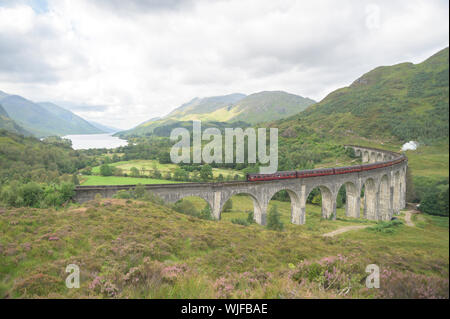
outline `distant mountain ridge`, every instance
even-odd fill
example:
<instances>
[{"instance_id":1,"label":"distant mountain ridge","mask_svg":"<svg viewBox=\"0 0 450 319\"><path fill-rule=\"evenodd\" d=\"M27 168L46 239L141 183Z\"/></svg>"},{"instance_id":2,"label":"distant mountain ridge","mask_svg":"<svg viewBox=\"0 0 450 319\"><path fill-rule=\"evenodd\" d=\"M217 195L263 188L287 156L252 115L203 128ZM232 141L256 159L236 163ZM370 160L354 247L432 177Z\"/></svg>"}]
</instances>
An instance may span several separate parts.
<instances>
[{"instance_id":1,"label":"distant mountain ridge","mask_svg":"<svg viewBox=\"0 0 450 319\"><path fill-rule=\"evenodd\" d=\"M315 102L314 100L281 91L265 91L248 95L240 93L235 93L222 96L218 96L201 98L195 98L177 108L164 117L147 121L130 130L116 133L121 136L144 135L151 134L157 128L165 126L173 127L174 123L196 120L200 120L206 122L244 122L250 124L254 124L270 120L283 118L302 111L307 107Z\"/></svg>"},{"instance_id":2,"label":"distant mountain ridge","mask_svg":"<svg viewBox=\"0 0 450 319\"><path fill-rule=\"evenodd\" d=\"M18 126L38 137L43 137L53 135L82 134L91 134L104 133L104 131L94 126L85 120L71 112L55 104L47 102L37 103L31 101L18 95L10 95L4 92L0 91L0 103L10 119L14 121Z\"/></svg>"}]
</instances>

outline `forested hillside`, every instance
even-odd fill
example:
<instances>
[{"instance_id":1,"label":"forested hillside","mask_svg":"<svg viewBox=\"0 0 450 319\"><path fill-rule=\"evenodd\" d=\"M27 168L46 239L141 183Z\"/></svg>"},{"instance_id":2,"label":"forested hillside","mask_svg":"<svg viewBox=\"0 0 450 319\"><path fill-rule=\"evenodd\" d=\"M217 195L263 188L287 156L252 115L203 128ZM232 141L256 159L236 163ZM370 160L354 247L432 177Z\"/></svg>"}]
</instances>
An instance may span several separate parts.
<instances>
[{"instance_id":1,"label":"forested hillside","mask_svg":"<svg viewBox=\"0 0 450 319\"><path fill-rule=\"evenodd\" d=\"M396 65L379 67L363 75L349 86L334 91L321 101L302 112L285 120L278 121L273 124L283 129L301 131L305 129L311 129L319 133L325 133L334 136L352 136L376 139L383 141L403 142L411 140L417 140L421 142L430 143L440 140L448 140L449 116L449 49L445 48L420 64L404 63Z\"/></svg>"},{"instance_id":2,"label":"forested hillside","mask_svg":"<svg viewBox=\"0 0 450 319\"><path fill-rule=\"evenodd\" d=\"M89 158L72 149L69 144L66 144L56 141L56 138L41 141L33 137L24 137L4 130L0 130L0 184L7 184L14 181L25 182L35 181L38 182L53 182L58 180L58 177L64 174L72 174L89 163Z\"/></svg>"},{"instance_id":3,"label":"forested hillside","mask_svg":"<svg viewBox=\"0 0 450 319\"><path fill-rule=\"evenodd\" d=\"M18 125L12 120L4 109L0 103L0 129L4 129L10 131L14 133L25 135L31 135L31 133L27 131Z\"/></svg>"}]
</instances>

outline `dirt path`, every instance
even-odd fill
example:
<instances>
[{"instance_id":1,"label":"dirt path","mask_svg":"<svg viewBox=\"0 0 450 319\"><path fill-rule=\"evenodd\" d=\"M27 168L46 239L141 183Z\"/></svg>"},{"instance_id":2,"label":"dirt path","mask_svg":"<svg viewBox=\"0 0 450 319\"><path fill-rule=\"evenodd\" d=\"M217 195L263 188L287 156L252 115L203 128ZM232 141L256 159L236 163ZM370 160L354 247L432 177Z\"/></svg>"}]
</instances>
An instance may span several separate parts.
<instances>
[{"instance_id":1,"label":"dirt path","mask_svg":"<svg viewBox=\"0 0 450 319\"><path fill-rule=\"evenodd\" d=\"M405 211L405 222L407 226L413 227L415 226L413 222L411 221L411 217L414 212L415 211L408 210L410 211Z\"/></svg>"},{"instance_id":2,"label":"dirt path","mask_svg":"<svg viewBox=\"0 0 450 319\"><path fill-rule=\"evenodd\" d=\"M324 237L332 237L352 230L363 229L370 226L368 225L354 225L352 226L347 226L340 228L336 230L322 235Z\"/></svg>"}]
</instances>

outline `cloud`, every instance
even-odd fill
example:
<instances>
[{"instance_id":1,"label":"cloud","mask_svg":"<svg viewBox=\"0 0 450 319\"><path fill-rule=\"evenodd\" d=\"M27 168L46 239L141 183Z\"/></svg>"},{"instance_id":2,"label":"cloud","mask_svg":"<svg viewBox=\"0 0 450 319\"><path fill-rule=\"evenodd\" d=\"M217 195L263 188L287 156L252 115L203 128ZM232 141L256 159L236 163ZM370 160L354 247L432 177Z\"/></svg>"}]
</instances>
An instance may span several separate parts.
<instances>
[{"instance_id":1,"label":"cloud","mask_svg":"<svg viewBox=\"0 0 450 319\"><path fill-rule=\"evenodd\" d=\"M134 14L143 14L156 11L173 10L185 9L191 5L192 5L192 1L186 0L130 0L126 1L116 0L95 0L95 5L102 7L107 10L116 10L118 14L123 14L124 12Z\"/></svg>"},{"instance_id":2,"label":"cloud","mask_svg":"<svg viewBox=\"0 0 450 319\"><path fill-rule=\"evenodd\" d=\"M181 1L177 0L133 1L80 0L74 1L0 1L0 90L18 94L33 100L47 100L66 105L81 116L114 126L129 128L150 118L163 115L196 96L212 96L240 92L248 94L264 90L282 90L320 100L333 90L349 84L364 73L380 65L388 65L406 61L417 63L448 45L448 3L443 1L408 0L390 1L333 0L313 1L230 0L214 1Z\"/></svg>"}]
</instances>

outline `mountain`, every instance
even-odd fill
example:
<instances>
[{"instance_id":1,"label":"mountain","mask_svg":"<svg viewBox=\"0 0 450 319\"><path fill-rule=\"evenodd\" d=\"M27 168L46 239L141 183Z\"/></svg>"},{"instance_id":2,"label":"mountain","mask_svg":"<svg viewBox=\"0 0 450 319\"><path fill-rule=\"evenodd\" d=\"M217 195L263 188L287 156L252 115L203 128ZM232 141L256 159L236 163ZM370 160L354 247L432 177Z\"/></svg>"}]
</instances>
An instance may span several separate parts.
<instances>
[{"instance_id":1,"label":"mountain","mask_svg":"<svg viewBox=\"0 0 450 319\"><path fill-rule=\"evenodd\" d=\"M196 98L180 106L164 117L150 120L145 122L130 130L117 133L123 136L151 134L156 128L165 127L172 127L178 123L196 120L200 120L206 122L225 122L232 123L236 122L254 124L270 120L284 118L302 111L307 107L316 102L310 99L280 91L265 91L246 96L240 93L236 93L222 96L209 97L203 98Z\"/></svg>"},{"instance_id":2,"label":"mountain","mask_svg":"<svg viewBox=\"0 0 450 319\"><path fill-rule=\"evenodd\" d=\"M5 97L9 95L8 94L0 90L0 99L1 99Z\"/></svg>"},{"instance_id":3,"label":"mountain","mask_svg":"<svg viewBox=\"0 0 450 319\"><path fill-rule=\"evenodd\" d=\"M264 122L270 119L273 120L285 118L291 115L301 112L311 105L316 103L314 100L281 91L264 91L259 93L251 94L240 101L233 107L229 111L237 115L232 117L231 121L244 121L253 124Z\"/></svg>"},{"instance_id":4,"label":"mountain","mask_svg":"<svg viewBox=\"0 0 450 319\"><path fill-rule=\"evenodd\" d=\"M303 112L283 120L270 123L275 127L279 127L283 135L294 137L304 131L310 130L320 134L337 137L342 136L355 136L383 141L405 142L411 140L418 140L427 143L441 139L448 140L449 116L449 49L445 48L419 64L405 63L389 66L378 67L355 80L350 86L339 89L331 93L318 103L310 107Z\"/></svg>"},{"instance_id":5,"label":"mountain","mask_svg":"<svg viewBox=\"0 0 450 319\"><path fill-rule=\"evenodd\" d=\"M114 133L120 131L120 129L113 127L104 125L97 122L92 121L88 121L91 125L104 132L109 133Z\"/></svg>"},{"instance_id":6,"label":"mountain","mask_svg":"<svg viewBox=\"0 0 450 319\"><path fill-rule=\"evenodd\" d=\"M30 136L32 134L15 123L9 116L1 104L0 106L0 129L5 129L14 133L19 134L26 136Z\"/></svg>"},{"instance_id":7,"label":"mountain","mask_svg":"<svg viewBox=\"0 0 450 319\"><path fill-rule=\"evenodd\" d=\"M211 97L201 98L195 98L189 102L182 105L167 115L166 119L167 118L182 120L187 116L191 118L193 114L200 116L208 114L213 112L224 107L235 104L247 96L245 94L237 93L227 95Z\"/></svg>"},{"instance_id":8,"label":"mountain","mask_svg":"<svg viewBox=\"0 0 450 319\"><path fill-rule=\"evenodd\" d=\"M10 118L14 120L17 124L33 134L39 137L54 135L81 134L88 134L103 133L103 131L93 126L86 121L71 112L51 103L35 103L20 96L16 95L9 95L3 92L0 96L0 102Z\"/></svg>"},{"instance_id":9,"label":"mountain","mask_svg":"<svg viewBox=\"0 0 450 319\"><path fill-rule=\"evenodd\" d=\"M77 132L83 132L81 134L88 134L105 133L106 131L101 129L80 117L76 115L70 111L50 102L40 102L39 105L43 107L48 111L58 117L70 123L73 130Z\"/></svg>"}]
</instances>

